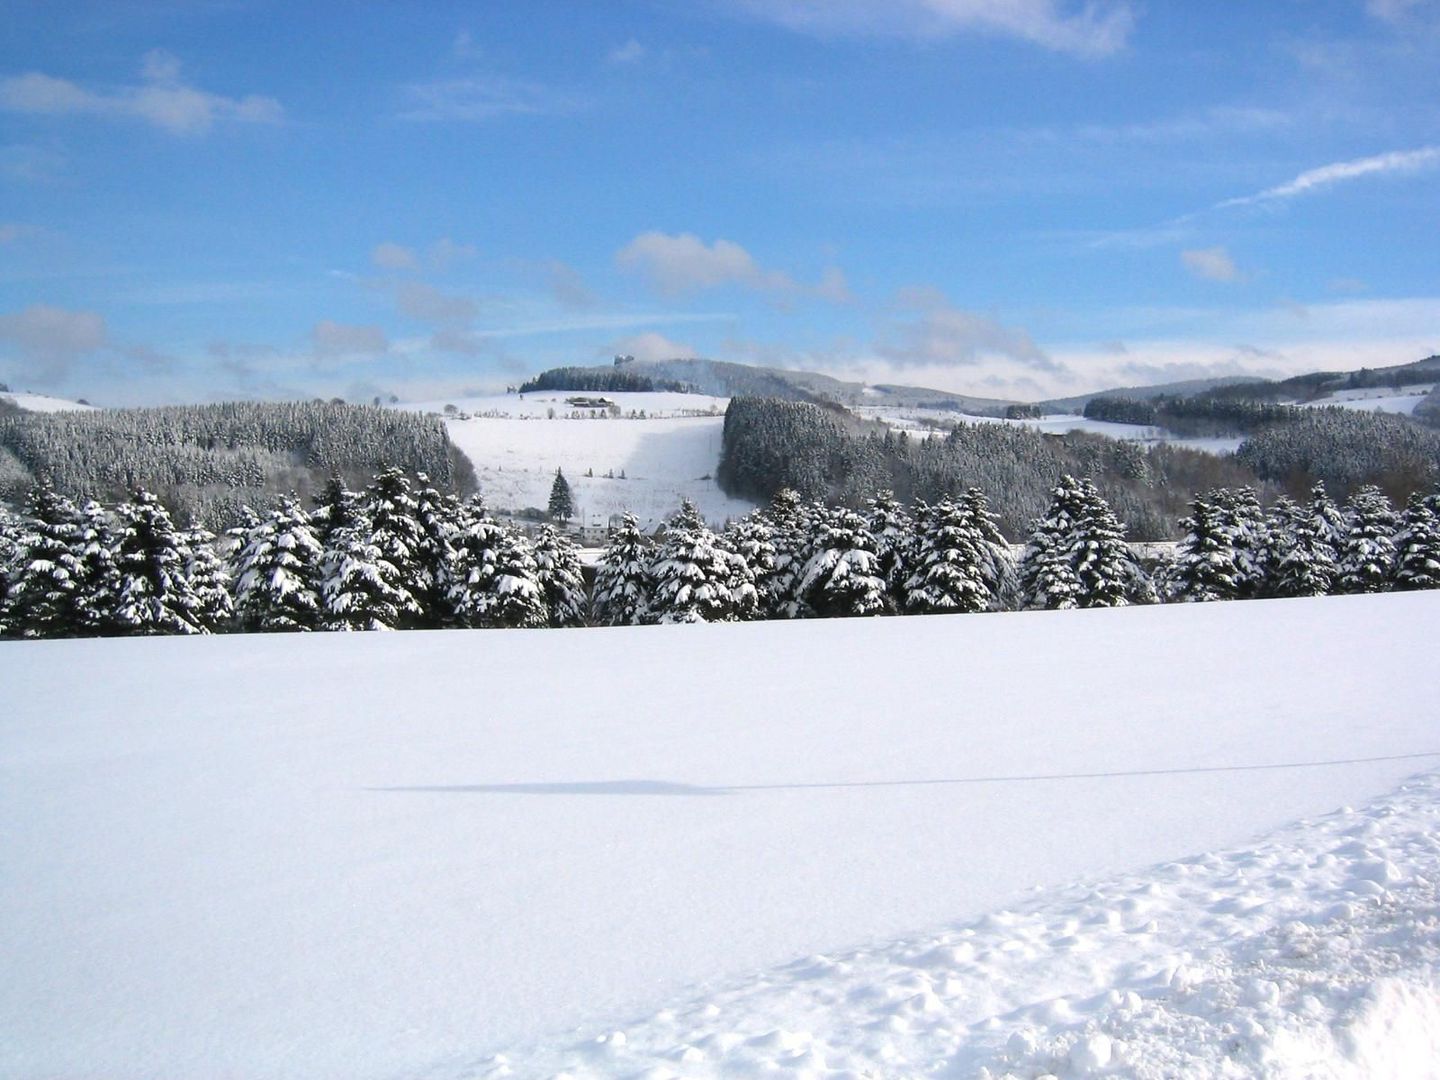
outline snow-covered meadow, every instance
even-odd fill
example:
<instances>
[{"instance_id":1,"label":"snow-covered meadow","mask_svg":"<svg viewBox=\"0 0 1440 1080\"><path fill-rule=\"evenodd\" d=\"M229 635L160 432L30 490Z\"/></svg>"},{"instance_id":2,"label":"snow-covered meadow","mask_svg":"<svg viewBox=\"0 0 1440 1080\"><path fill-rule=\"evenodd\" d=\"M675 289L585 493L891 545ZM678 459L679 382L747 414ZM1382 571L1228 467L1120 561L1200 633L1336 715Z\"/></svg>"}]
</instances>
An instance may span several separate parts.
<instances>
[{"instance_id":1,"label":"snow-covered meadow","mask_svg":"<svg viewBox=\"0 0 1440 1080\"><path fill-rule=\"evenodd\" d=\"M440 413L448 403L465 415L447 420L451 440L474 464L481 491L492 508L503 511L546 508L556 468L562 469L575 497L578 524L606 526L611 515L631 510L647 531L661 524L687 497L713 526L753 510L755 504L725 496L713 478L721 453L721 436L727 399L680 393L621 393L589 394L559 391L424 403L405 407ZM608 416L605 409L576 409L566 403L567 397L603 397L617 404L619 416Z\"/></svg>"},{"instance_id":2,"label":"snow-covered meadow","mask_svg":"<svg viewBox=\"0 0 1440 1080\"><path fill-rule=\"evenodd\" d=\"M983 1065L1024 1075L1266 1075L1244 1063L1282 1049L1340 1063L1299 1075L1352 1075L1374 1042L1324 1044L1326 1012L1410 1025L1411 1048L1435 1047L1435 926L1413 904L1433 904L1436 790L1430 781L1361 812L1302 827L1290 823L1374 800L1440 759L1431 670L1440 593L1096 611L577 631L501 631L3 643L0 655L8 708L0 728L0 1075L339 1076L749 1075L787 1064L798 1075L976 1075ZM1125 1061L1165 1061L1177 1045L1194 1050L1188 1071L1144 1073ZM1236 1049L1202 1054L1207 1030ZM1311 978L1334 958L1343 981Z\"/></svg>"}]
</instances>

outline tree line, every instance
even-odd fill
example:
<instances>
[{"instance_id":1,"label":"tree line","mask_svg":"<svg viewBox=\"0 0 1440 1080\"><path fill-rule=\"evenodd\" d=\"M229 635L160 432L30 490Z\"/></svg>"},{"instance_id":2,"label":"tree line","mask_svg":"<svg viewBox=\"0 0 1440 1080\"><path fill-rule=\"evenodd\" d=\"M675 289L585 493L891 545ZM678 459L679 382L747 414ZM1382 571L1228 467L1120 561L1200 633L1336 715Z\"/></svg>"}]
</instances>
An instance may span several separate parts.
<instances>
[{"instance_id":1,"label":"tree line","mask_svg":"<svg viewBox=\"0 0 1440 1080\"><path fill-rule=\"evenodd\" d=\"M38 479L73 499L121 499L139 487L154 492L173 513L217 527L236 518L244 505L266 509L288 491L317 492L332 473L358 484L389 464L426 474L442 487L463 489L474 480L471 465L453 450L442 419L408 411L316 401L312 402L248 402L74 412L0 414L0 498L18 502Z\"/></svg>"},{"instance_id":2,"label":"tree line","mask_svg":"<svg viewBox=\"0 0 1440 1080\"><path fill-rule=\"evenodd\" d=\"M1022 549L1007 543L986 495L977 488L907 505L883 491L860 509L823 504L785 488L766 506L713 532L688 502L651 538L628 513L609 539L588 586L575 544L548 524L532 538L490 515L479 495L463 499L389 467L357 493L335 477L309 508L289 496L263 514L250 511L221 535L177 524L157 497L142 490L110 509L93 500L79 505L46 484L31 489L23 515L0 511L0 635L13 638L403 629L572 627L1078 608L1440 588L1440 494L1413 495L1399 513L1380 489L1364 488L1340 505L1318 484L1304 503L1281 497L1266 511L1252 487L1220 488L1192 499L1173 557L1143 561L1126 539L1126 528L1092 481L1062 475Z\"/></svg>"}]
</instances>

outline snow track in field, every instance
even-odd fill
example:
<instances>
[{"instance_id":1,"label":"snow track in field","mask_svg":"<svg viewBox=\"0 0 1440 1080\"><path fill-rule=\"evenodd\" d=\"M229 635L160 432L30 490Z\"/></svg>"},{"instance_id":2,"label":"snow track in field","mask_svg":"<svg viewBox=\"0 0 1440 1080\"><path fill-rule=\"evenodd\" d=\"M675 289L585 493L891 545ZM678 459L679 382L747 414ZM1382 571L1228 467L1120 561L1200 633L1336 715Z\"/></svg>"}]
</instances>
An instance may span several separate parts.
<instances>
[{"instance_id":1,"label":"snow track in field","mask_svg":"<svg viewBox=\"0 0 1440 1080\"><path fill-rule=\"evenodd\" d=\"M878 948L807 957L712 996L663 1011L623 1029L597 1032L557 1051L505 1053L479 1064L468 1075L669 1078L774 1075L813 1077L1130 1077L1140 1080L1187 1078L1421 1078L1440 1073L1440 777L1431 773L1358 811L1348 809L1279 831L1255 847L1176 861L1097 884L1046 892L1015 908Z\"/></svg>"}]
</instances>

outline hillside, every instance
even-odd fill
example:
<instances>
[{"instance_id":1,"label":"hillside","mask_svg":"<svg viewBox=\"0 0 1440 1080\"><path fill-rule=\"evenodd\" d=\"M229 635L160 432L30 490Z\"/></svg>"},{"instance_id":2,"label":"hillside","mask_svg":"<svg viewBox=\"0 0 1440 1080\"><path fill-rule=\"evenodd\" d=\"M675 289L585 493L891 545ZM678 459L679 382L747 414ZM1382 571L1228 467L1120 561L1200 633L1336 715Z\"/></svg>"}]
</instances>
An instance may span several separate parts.
<instances>
[{"instance_id":1,"label":"hillside","mask_svg":"<svg viewBox=\"0 0 1440 1080\"><path fill-rule=\"evenodd\" d=\"M913 1072L936 1070L957 1054L1038 1053L1045 1037L1069 1037L1135 987L1151 1009L1186 1008L1209 949L1297 914L1364 932L1377 897L1399 905L1423 864L1409 861L1398 807L1221 860L1200 854L1251 844L1264 832L1384 794L1437 752L1427 671L1440 617L1437 593L1068 613L530 633L470 632L14 643L0 647L8 717L0 752L0 948L10 963L0 994L0 1071L7 1075L448 1077L637 1074L646 1067L703 1076L804 1062L811 1041L839 1067L896 1076L894 1053L919 1053ZM1288 1012L1271 1015L1231 999L1212 1008L1281 1037ZM713 1037L680 1065L695 1015ZM612 1035L634 1023L635 1059ZM978 937L972 954L952 935L968 925Z\"/></svg>"}]
</instances>

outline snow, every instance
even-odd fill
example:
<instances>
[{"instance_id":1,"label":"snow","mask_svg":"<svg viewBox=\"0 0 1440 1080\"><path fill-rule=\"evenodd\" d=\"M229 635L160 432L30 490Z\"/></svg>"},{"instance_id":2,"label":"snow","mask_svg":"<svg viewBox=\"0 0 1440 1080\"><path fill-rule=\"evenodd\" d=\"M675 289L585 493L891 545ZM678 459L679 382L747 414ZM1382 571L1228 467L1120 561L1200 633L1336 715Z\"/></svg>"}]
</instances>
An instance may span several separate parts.
<instances>
[{"instance_id":1,"label":"snow","mask_svg":"<svg viewBox=\"0 0 1440 1080\"><path fill-rule=\"evenodd\" d=\"M556 467L562 469L575 497L578 524L606 526L611 516L630 510L648 532L677 510L683 498L690 499L708 522L715 526L753 510L752 502L726 497L713 479L719 461L724 414L729 399L682 393L589 393L547 392L449 401L470 418L446 421L451 440L475 465L481 491L493 510L546 508ZM583 419L573 419L565 398L576 396L603 397L618 404L622 417L600 419L605 410L581 410ZM447 403L423 403L408 407L439 413ZM643 410L645 419L630 418Z\"/></svg>"},{"instance_id":2,"label":"snow","mask_svg":"<svg viewBox=\"0 0 1440 1080\"><path fill-rule=\"evenodd\" d=\"M1432 385L1416 385L1400 390L1389 388L1375 388L1342 390L1312 402L1303 403L1304 407L1338 406L1350 409L1411 415L1416 407L1432 389Z\"/></svg>"},{"instance_id":3,"label":"snow","mask_svg":"<svg viewBox=\"0 0 1440 1080\"><path fill-rule=\"evenodd\" d=\"M0 399L7 399L22 409L33 412L84 411L91 411L94 407L90 405L50 396L26 393L5 392L0 394Z\"/></svg>"},{"instance_id":4,"label":"snow","mask_svg":"<svg viewBox=\"0 0 1440 1080\"><path fill-rule=\"evenodd\" d=\"M1265 1075L1245 1062L1337 1057L1356 1077L1435 1043L1436 785L1430 778L1372 803L1440 758L1428 672L1440 618L1440 593L1420 593L1095 611L569 631L489 631L3 643L0 670L8 700L0 741L0 1075L426 1076L732 1075L783 1065L899 1077L950 1064L959 1076L989 1062L1022 1075ZM1124 1073L1141 1054L1201 1064L1193 1070ZM1238 1038L1238 1071L1206 1073Z\"/></svg>"}]
</instances>

